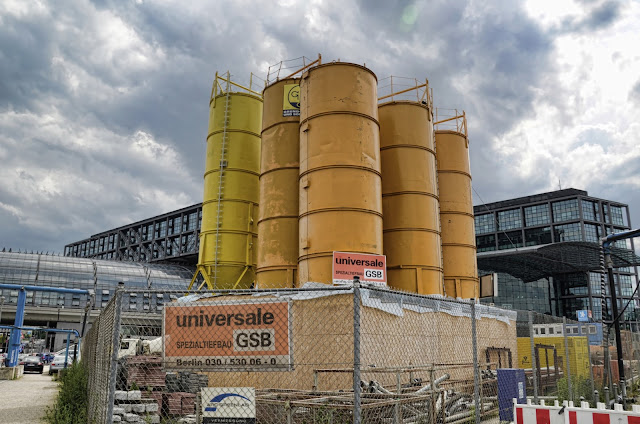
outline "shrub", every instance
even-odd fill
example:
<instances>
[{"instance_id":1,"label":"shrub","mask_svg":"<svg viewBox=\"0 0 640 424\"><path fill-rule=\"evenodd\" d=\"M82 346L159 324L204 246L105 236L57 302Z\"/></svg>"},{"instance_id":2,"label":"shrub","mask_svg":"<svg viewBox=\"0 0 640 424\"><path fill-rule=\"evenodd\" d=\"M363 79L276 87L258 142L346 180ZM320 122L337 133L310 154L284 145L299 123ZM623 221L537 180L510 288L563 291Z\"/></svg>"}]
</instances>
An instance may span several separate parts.
<instances>
[{"instance_id":1,"label":"shrub","mask_svg":"<svg viewBox=\"0 0 640 424\"><path fill-rule=\"evenodd\" d=\"M591 402L593 395L591 391L591 384L590 379L580 376L572 376L571 379L572 385L573 399L569 399L568 390L567 378L563 377L558 380L558 400L561 402L565 400L572 400L576 401L583 397L587 401Z\"/></svg>"},{"instance_id":2,"label":"shrub","mask_svg":"<svg viewBox=\"0 0 640 424\"><path fill-rule=\"evenodd\" d=\"M87 411L88 407L87 378L87 371L85 366L81 362L76 362L59 375L59 379L60 389L55 403L53 407L47 409L45 420L51 424L85 424L88 422Z\"/></svg>"}]
</instances>

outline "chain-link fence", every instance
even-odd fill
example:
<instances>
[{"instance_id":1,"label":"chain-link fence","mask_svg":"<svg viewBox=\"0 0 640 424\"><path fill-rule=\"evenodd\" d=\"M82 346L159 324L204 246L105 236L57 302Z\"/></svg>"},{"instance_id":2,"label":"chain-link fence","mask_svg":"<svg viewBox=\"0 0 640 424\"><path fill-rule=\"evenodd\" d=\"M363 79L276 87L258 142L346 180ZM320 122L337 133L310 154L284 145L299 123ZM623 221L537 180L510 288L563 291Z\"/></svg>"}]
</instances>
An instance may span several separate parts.
<instances>
[{"instance_id":1,"label":"chain-link fence","mask_svg":"<svg viewBox=\"0 0 640 424\"><path fill-rule=\"evenodd\" d=\"M226 291L184 296L182 292L122 289L103 312L83 342L83 357L89 368L90 416L95 422L204 423L468 423L512 421L512 398L587 401L615 399L618 380L615 349L602 350L605 329L598 323L580 323L525 311L510 311L475 303L412 294L371 287L337 287L310 284L301 289ZM625 376L634 383L639 373L637 341L630 332L625 343ZM137 307L138 300L155 297L175 300L141 314Z\"/></svg>"},{"instance_id":2,"label":"chain-link fence","mask_svg":"<svg viewBox=\"0 0 640 424\"><path fill-rule=\"evenodd\" d=\"M88 417L97 423L111 422L115 377L117 355L119 351L118 347L122 292L117 292L115 296L102 311L83 340L81 359L88 369L87 389L88 395Z\"/></svg>"}]
</instances>

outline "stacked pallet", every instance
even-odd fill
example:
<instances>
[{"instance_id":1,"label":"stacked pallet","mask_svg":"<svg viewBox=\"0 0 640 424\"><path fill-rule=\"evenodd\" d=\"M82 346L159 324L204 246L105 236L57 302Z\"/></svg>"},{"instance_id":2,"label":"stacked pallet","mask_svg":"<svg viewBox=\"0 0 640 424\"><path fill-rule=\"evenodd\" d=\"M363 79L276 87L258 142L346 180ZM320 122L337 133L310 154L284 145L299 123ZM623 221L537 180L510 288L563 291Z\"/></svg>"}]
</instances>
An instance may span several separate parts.
<instances>
[{"instance_id":1,"label":"stacked pallet","mask_svg":"<svg viewBox=\"0 0 640 424\"><path fill-rule=\"evenodd\" d=\"M166 386L165 379L166 374L162 369L162 358L154 356L133 356L127 358L127 362L128 382L130 386L135 382L137 386L143 388L145 387L152 390L160 390Z\"/></svg>"},{"instance_id":2,"label":"stacked pallet","mask_svg":"<svg viewBox=\"0 0 640 424\"><path fill-rule=\"evenodd\" d=\"M164 413L172 416L194 414L195 412L195 401L196 395L192 393L182 392L173 392L171 393L164 393L163 398Z\"/></svg>"},{"instance_id":3,"label":"stacked pallet","mask_svg":"<svg viewBox=\"0 0 640 424\"><path fill-rule=\"evenodd\" d=\"M180 392L199 393L201 388L208 386L208 376L195 373L185 372L179 372L178 374L174 373L167 373L165 378L166 380L166 392Z\"/></svg>"}]
</instances>

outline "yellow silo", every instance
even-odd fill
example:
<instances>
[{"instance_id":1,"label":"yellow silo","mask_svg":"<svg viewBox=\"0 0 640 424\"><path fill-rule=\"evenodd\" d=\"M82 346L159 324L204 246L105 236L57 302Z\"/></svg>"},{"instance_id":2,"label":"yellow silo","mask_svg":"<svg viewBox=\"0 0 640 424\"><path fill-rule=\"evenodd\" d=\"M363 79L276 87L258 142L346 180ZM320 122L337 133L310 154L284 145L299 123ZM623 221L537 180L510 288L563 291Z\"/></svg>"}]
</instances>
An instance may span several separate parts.
<instances>
[{"instance_id":1,"label":"yellow silo","mask_svg":"<svg viewBox=\"0 0 640 424\"><path fill-rule=\"evenodd\" d=\"M462 114L435 122L436 126L435 137L437 158L441 224L442 247L445 291L446 296L462 298L477 298L479 294L479 287L477 267L473 209L469 155L466 115Z\"/></svg>"},{"instance_id":2,"label":"yellow silo","mask_svg":"<svg viewBox=\"0 0 640 424\"><path fill-rule=\"evenodd\" d=\"M299 79L287 78L276 82L268 86L263 93L264 103L262 129L262 139L260 181L260 207L258 229L257 288L282 288L295 286L298 256L298 193L299 155L299 124L300 118Z\"/></svg>"},{"instance_id":3,"label":"yellow silo","mask_svg":"<svg viewBox=\"0 0 640 424\"><path fill-rule=\"evenodd\" d=\"M382 202L380 168L380 149L377 101L377 83L375 74L363 66L347 63L336 62L312 68L303 74L301 82L300 166L299 250L298 279L300 285L310 281L332 284L332 253L336 251L382 254Z\"/></svg>"},{"instance_id":4,"label":"yellow silo","mask_svg":"<svg viewBox=\"0 0 640 424\"><path fill-rule=\"evenodd\" d=\"M425 101L392 101L379 105L380 134L382 174L382 195L384 219L384 253L387 259L388 285L397 289L424 294L444 294L437 175L433 129L432 108L427 83L414 89L424 89Z\"/></svg>"},{"instance_id":5,"label":"yellow silo","mask_svg":"<svg viewBox=\"0 0 640 424\"><path fill-rule=\"evenodd\" d=\"M199 288L206 284L209 289L249 288L255 282L256 249L259 193L260 151L260 135L262 116L262 99L261 94L231 81L228 73L224 78L216 74L210 100L210 109L204 182L204 192L198 266L189 288L190 290L200 273L204 280Z\"/></svg>"}]
</instances>

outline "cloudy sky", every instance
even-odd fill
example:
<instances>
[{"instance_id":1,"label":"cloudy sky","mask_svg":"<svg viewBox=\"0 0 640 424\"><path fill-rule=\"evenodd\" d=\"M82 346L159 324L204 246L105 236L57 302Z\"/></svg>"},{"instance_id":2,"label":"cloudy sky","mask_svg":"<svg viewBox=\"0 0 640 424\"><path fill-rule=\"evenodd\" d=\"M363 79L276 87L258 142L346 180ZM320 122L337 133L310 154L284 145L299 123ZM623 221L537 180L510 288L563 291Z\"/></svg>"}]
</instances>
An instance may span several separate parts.
<instances>
[{"instance_id":1,"label":"cloudy sky","mask_svg":"<svg viewBox=\"0 0 640 424\"><path fill-rule=\"evenodd\" d=\"M3 0L0 4L0 247L61 252L66 244L112 228L201 201L209 95L215 70L230 71L240 81L253 72L265 77L269 65L285 59L322 54L325 61L339 59L368 65L379 77L394 75L429 79L437 108L460 108L467 112L476 204L569 187L585 189L592 195L631 204L634 227L640 226L640 5L637 1L576 0L410 1L379 0L171 1Z\"/></svg>"}]
</instances>

